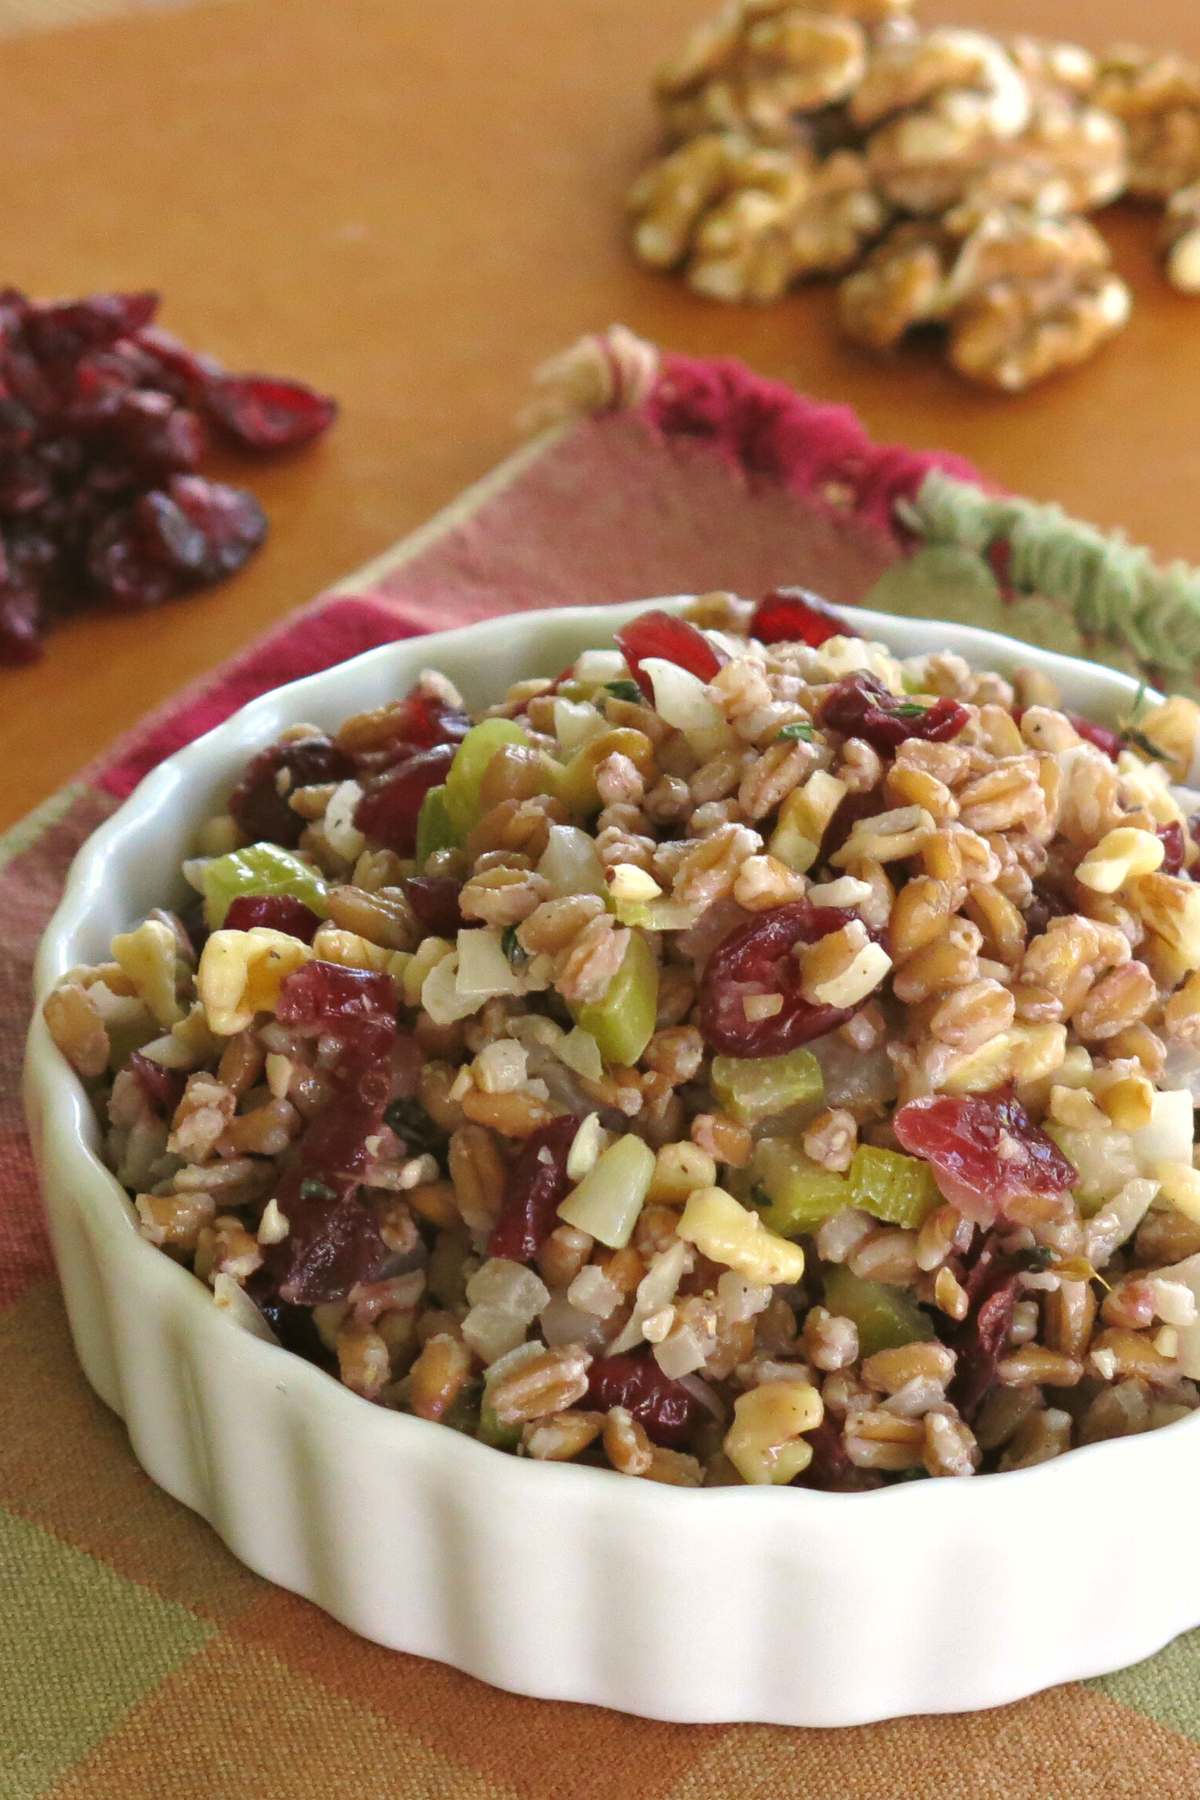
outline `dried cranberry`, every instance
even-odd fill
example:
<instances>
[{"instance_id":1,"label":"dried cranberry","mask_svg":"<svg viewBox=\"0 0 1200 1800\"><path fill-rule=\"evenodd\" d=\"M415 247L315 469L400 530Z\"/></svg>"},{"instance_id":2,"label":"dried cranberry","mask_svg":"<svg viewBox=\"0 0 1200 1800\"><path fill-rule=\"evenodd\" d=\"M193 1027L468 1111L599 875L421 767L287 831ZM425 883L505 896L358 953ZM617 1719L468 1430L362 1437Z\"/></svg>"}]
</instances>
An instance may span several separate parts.
<instances>
[{"instance_id":1,"label":"dried cranberry","mask_svg":"<svg viewBox=\"0 0 1200 1800\"><path fill-rule=\"evenodd\" d=\"M10 517L33 513L43 506L53 493L53 484L50 476L39 457L28 454L8 458L0 468L0 514Z\"/></svg>"},{"instance_id":2,"label":"dried cranberry","mask_svg":"<svg viewBox=\"0 0 1200 1800\"><path fill-rule=\"evenodd\" d=\"M912 1100L898 1110L892 1121L896 1137L904 1149L928 1161L944 1198L967 1217L987 1226L1004 1214L1006 1203L1017 1194L1034 1193L1053 1195L1070 1189L1078 1179L1077 1172L1055 1143L1032 1119L1008 1089L1000 1089L990 1094L959 1097L940 1095Z\"/></svg>"},{"instance_id":3,"label":"dried cranberry","mask_svg":"<svg viewBox=\"0 0 1200 1800\"><path fill-rule=\"evenodd\" d=\"M389 734L397 743L414 748L428 748L438 744L460 742L472 725L469 716L459 708L453 708L417 687L401 700L393 703L388 707Z\"/></svg>"},{"instance_id":4,"label":"dried cranberry","mask_svg":"<svg viewBox=\"0 0 1200 1800\"><path fill-rule=\"evenodd\" d=\"M1176 875L1183 870L1186 853L1186 839L1183 826L1180 822L1175 821L1157 827L1157 834L1164 846L1164 858L1160 868L1165 875Z\"/></svg>"},{"instance_id":5,"label":"dried cranberry","mask_svg":"<svg viewBox=\"0 0 1200 1800\"><path fill-rule=\"evenodd\" d=\"M285 1240L268 1251L268 1271L282 1299L291 1303L313 1304L343 1298L355 1283L378 1278L389 1256L373 1214L360 1196L359 1183L372 1154L367 1143L381 1131L390 1088L390 1058L396 1035L394 985L388 976L314 961L289 975L281 986L277 1015L285 1024L339 1037L343 1048L333 1070L339 1092L309 1124L300 1142L296 1165L286 1173L274 1196L291 1227Z\"/></svg>"},{"instance_id":6,"label":"dried cranberry","mask_svg":"<svg viewBox=\"0 0 1200 1800\"><path fill-rule=\"evenodd\" d=\"M0 455L7 457L23 452L32 444L37 422L33 414L17 400L0 394Z\"/></svg>"},{"instance_id":7,"label":"dried cranberry","mask_svg":"<svg viewBox=\"0 0 1200 1800\"><path fill-rule=\"evenodd\" d=\"M149 324L159 304L159 296L151 291L127 294L96 294L77 301L34 304L29 308L24 323L24 334L35 355L46 361L73 361L88 350L107 347Z\"/></svg>"},{"instance_id":8,"label":"dried cranberry","mask_svg":"<svg viewBox=\"0 0 1200 1800\"><path fill-rule=\"evenodd\" d=\"M311 1122L300 1143L297 1164L285 1174L274 1196L290 1227L287 1238L267 1251L267 1271L281 1297L289 1303L315 1304L343 1298L357 1282L378 1278L390 1254L373 1215L359 1193L360 1179L370 1159L366 1141L381 1130L384 1100L348 1086Z\"/></svg>"},{"instance_id":9,"label":"dried cranberry","mask_svg":"<svg viewBox=\"0 0 1200 1800\"><path fill-rule=\"evenodd\" d=\"M864 1480L864 1474L851 1460L845 1446L841 1422L827 1412L819 1425L804 1435L812 1450L812 1459L807 1469L794 1480L793 1485L829 1492L846 1492L857 1491L870 1484Z\"/></svg>"},{"instance_id":10,"label":"dried cranberry","mask_svg":"<svg viewBox=\"0 0 1200 1800\"><path fill-rule=\"evenodd\" d=\"M353 773L353 761L325 735L316 735L272 745L257 754L248 764L229 801L229 809L243 834L253 842L272 841L285 846L295 846L304 830L304 821L287 803L287 793L302 786L343 781Z\"/></svg>"},{"instance_id":11,"label":"dried cranberry","mask_svg":"<svg viewBox=\"0 0 1200 1800\"><path fill-rule=\"evenodd\" d=\"M206 384L202 400L210 416L243 448L259 451L279 451L307 444L328 429L337 417L337 403L304 384L252 373L239 376L225 375Z\"/></svg>"},{"instance_id":12,"label":"dried cranberry","mask_svg":"<svg viewBox=\"0 0 1200 1800\"><path fill-rule=\"evenodd\" d=\"M196 413L177 404L171 396L155 392L134 392L125 396L114 414L112 428L114 438L137 465L154 477L196 470L203 456L207 442L204 425Z\"/></svg>"},{"instance_id":13,"label":"dried cranberry","mask_svg":"<svg viewBox=\"0 0 1200 1800\"><path fill-rule=\"evenodd\" d=\"M127 1066L148 1102L157 1113L168 1118L172 1116L184 1092L186 1077L182 1071L169 1069L138 1051L133 1051Z\"/></svg>"},{"instance_id":14,"label":"dried cranberry","mask_svg":"<svg viewBox=\"0 0 1200 1800\"><path fill-rule=\"evenodd\" d=\"M246 895L235 898L228 907L224 921L225 929L246 931L256 927L263 927L283 932L310 944L321 922L317 914L297 898L287 895Z\"/></svg>"},{"instance_id":15,"label":"dried cranberry","mask_svg":"<svg viewBox=\"0 0 1200 1800\"><path fill-rule=\"evenodd\" d=\"M622 1354L593 1360L588 1371L588 1398L595 1408L606 1411L615 1405L625 1408L655 1442L665 1446L682 1446L687 1440L699 1405L688 1389L665 1374L652 1356Z\"/></svg>"},{"instance_id":16,"label":"dried cranberry","mask_svg":"<svg viewBox=\"0 0 1200 1800\"><path fill-rule=\"evenodd\" d=\"M514 1164L508 1170L501 1208L488 1245L489 1255L526 1263L534 1257L557 1224L557 1208L572 1187L566 1169L567 1157L578 1129L578 1120L572 1115L556 1118L527 1138Z\"/></svg>"},{"instance_id":17,"label":"dried cranberry","mask_svg":"<svg viewBox=\"0 0 1200 1800\"><path fill-rule=\"evenodd\" d=\"M198 401L210 385L224 378L224 371L216 359L190 349L171 333L158 326L146 326L135 332L131 346L122 346L125 356L138 356L156 370L159 378L155 385L164 387L180 397Z\"/></svg>"},{"instance_id":18,"label":"dried cranberry","mask_svg":"<svg viewBox=\"0 0 1200 1800\"><path fill-rule=\"evenodd\" d=\"M887 755L912 737L940 743L959 735L969 718L966 708L953 699L942 697L927 705L893 695L874 675L859 671L838 681L821 701L817 716L822 726L868 742L877 750Z\"/></svg>"},{"instance_id":19,"label":"dried cranberry","mask_svg":"<svg viewBox=\"0 0 1200 1800\"><path fill-rule=\"evenodd\" d=\"M184 580L200 579L207 555L205 536L187 517L169 495L159 490L152 490L139 496L131 510L131 520L138 541L154 562L175 573Z\"/></svg>"},{"instance_id":20,"label":"dried cranberry","mask_svg":"<svg viewBox=\"0 0 1200 1800\"><path fill-rule=\"evenodd\" d=\"M442 744L461 742L471 727L470 716L458 708L451 707L415 687L406 697L389 705L373 733L371 746L356 753L356 768L360 779L365 780L390 770L419 750Z\"/></svg>"},{"instance_id":21,"label":"dried cranberry","mask_svg":"<svg viewBox=\"0 0 1200 1800\"><path fill-rule=\"evenodd\" d=\"M1102 750L1114 762L1126 747L1124 740L1120 734L1112 728L1104 726L1075 713L1068 713L1066 716L1080 737Z\"/></svg>"},{"instance_id":22,"label":"dried cranberry","mask_svg":"<svg viewBox=\"0 0 1200 1800\"><path fill-rule=\"evenodd\" d=\"M289 1303L279 1298L269 1271L264 1267L251 1276L245 1284L246 1292L255 1302L281 1345L286 1349L331 1372L336 1369L336 1359L325 1346L316 1326L311 1307Z\"/></svg>"},{"instance_id":23,"label":"dried cranberry","mask_svg":"<svg viewBox=\"0 0 1200 1800\"><path fill-rule=\"evenodd\" d=\"M994 1383L997 1365L1007 1346L1020 1286L1020 1266L1016 1259L1000 1251L994 1233L986 1235L971 1267L960 1277L968 1298L968 1315L949 1337L957 1358L955 1374L948 1394L969 1421Z\"/></svg>"},{"instance_id":24,"label":"dried cranberry","mask_svg":"<svg viewBox=\"0 0 1200 1800\"><path fill-rule=\"evenodd\" d=\"M413 876L405 879L403 885L405 894L417 920L425 932L441 937L453 937L464 926L459 901L462 883L451 877L433 876Z\"/></svg>"},{"instance_id":25,"label":"dried cranberry","mask_svg":"<svg viewBox=\"0 0 1200 1800\"><path fill-rule=\"evenodd\" d=\"M654 692L650 678L641 667L645 659L658 658L674 663L707 683L728 660L728 656L693 625L677 616L656 609L642 613L614 635L634 678L646 699L653 702Z\"/></svg>"},{"instance_id":26,"label":"dried cranberry","mask_svg":"<svg viewBox=\"0 0 1200 1800\"><path fill-rule=\"evenodd\" d=\"M343 1055L334 1066L335 1077L353 1074L363 1094L362 1075L366 1069L382 1067L389 1057L396 1037L397 992L392 978L384 972L363 970L315 960L290 973L281 985L276 1011L280 1023L339 1037L343 1044ZM389 1097L384 1089L383 1102Z\"/></svg>"},{"instance_id":27,"label":"dried cranberry","mask_svg":"<svg viewBox=\"0 0 1200 1800\"><path fill-rule=\"evenodd\" d=\"M267 519L257 500L247 491L192 475L176 475L167 483L170 498L204 537L205 553L198 577L204 581L218 581L237 571L263 542L267 532Z\"/></svg>"},{"instance_id":28,"label":"dried cranberry","mask_svg":"<svg viewBox=\"0 0 1200 1800\"><path fill-rule=\"evenodd\" d=\"M5 583L0 586L0 665L18 665L32 662L40 656L42 647L41 632L41 603L36 592L24 586Z\"/></svg>"},{"instance_id":29,"label":"dried cranberry","mask_svg":"<svg viewBox=\"0 0 1200 1800\"><path fill-rule=\"evenodd\" d=\"M815 596L801 588L776 589L759 602L751 618L747 634L762 643L799 642L816 648L834 635L860 636L841 620L827 611Z\"/></svg>"},{"instance_id":30,"label":"dried cranberry","mask_svg":"<svg viewBox=\"0 0 1200 1800\"><path fill-rule=\"evenodd\" d=\"M401 856L409 856L415 851L418 815L426 793L443 782L456 753L455 744L439 744L413 754L369 782L357 806L354 821L357 827L376 843L392 849Z\"/></svg>"},{"instance_id":31,"label":"dried cranberry","mask_svg":"<svg viewBox=\"0 0 1200 1800\"><path fill-rule=\"evenodd\" d=\"M143 521L132 507L111 514L93 534L86 551L86 567L92 583L109 603L123 610L139 611L156 607L179 593L186 584L186 578L167 559L162 549L142 529Z\"/></svg>"},{"instance_id":32,"label":"dried cranberry","mask_svg":"<svg viewBox=\"0 0 1200 1800\"><path fill-rule=\"evenodd\" d=\"M710 1049L741 1058L781 1055L833 1029L851 1015L848 1009L813 1005L801 994L801 967L792 953L794 946L809 944L846 925L854 915L836 908L817 908L802 900L760 914L726 938L711 954L703 975L699 1001L699 1026ZM783 1008L771 1017L752 1021L746 1017L745 999L765 994L782 994Z\"/></svg>"}]
</instances>

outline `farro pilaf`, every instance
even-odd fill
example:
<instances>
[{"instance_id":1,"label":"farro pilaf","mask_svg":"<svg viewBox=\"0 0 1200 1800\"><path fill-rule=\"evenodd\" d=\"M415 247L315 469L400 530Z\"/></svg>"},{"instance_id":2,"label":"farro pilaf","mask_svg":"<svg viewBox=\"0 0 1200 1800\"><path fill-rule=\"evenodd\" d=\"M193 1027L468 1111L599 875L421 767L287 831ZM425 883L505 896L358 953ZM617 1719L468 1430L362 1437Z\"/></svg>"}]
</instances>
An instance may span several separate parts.
<instances>
[{"instance_id":1,"label":"farro pilaf","mask_svg":"<svg viewBox=\"0 0 1200 1800\"><path fill-rule=\"evenodd\" d=\"M300 724L255 757L183 871L200 898L182 917L161 910L112 942L112 961L71 971L46 1002L47 1023L107 1122L107 1153L149 1239L211 1286L218 1305L329 1370L360 1395L537 1459L578 1460L678 1486L789 1482L850 1492L905 1478L1024 1468L1078 1445L1171 1423L1200 1401L1200 1175L1193 1166L1193 1111L1200 1085L1200 858L1193 832L1200 708L1175 698L1108 729L1067 713L1043 672L977 673L952 653L898 661L794 593L752 603L711 594L682 619L649 611L552 681L525 680L474 723L446 678L428 671L410 695L323 732Z\"/></svg>"}]
</instances>

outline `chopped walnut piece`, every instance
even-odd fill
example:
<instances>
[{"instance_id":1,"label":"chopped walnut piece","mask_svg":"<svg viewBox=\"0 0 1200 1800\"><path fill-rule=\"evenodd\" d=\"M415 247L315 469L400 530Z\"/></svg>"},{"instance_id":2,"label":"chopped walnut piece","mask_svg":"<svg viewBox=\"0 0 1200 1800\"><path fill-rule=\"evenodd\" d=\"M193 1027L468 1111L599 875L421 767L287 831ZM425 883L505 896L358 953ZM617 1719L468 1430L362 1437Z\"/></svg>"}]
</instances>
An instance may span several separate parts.
<instances>
[{"instance_id":1,"label":"chopped walnut piece","mask_svg":"<svg viewBox=\"0 0 1200 1800\"><path fill-rule=\"evenodd\" d=\"M964 198L973 204L994 203L1024 205L1039 214L1063 216L1104 206L1124 191L1128 180L1128 138L1123 123L1098 107L1082 105L1060 93L1048 93L1035 99L1029 125L1021 134L997 146L964 184Z\"/></svg>"},{"instance_id":2,"label":"chopped walnut piece","mask_svg":"<svg viewBox=\"0 0 1200 1800\"><path fill-rule=\"evenodd\" d=\"M1024 208L959 208L940 224L907 222L895 228L842 287L842 324L850 336L875 348L888 347L916 325L939 321L949 326L949 360L961 372L989 386L1017 392L1053 373L1086 359L1127 322L1130 305L1129 290L1109 267L1109 251L1103 239L1084 220L1042 218Z\"/></svg>"},{"instance_id":3,"label":"chopped walnut piece","mask_svg":"<svg viewBox=\"0 0 1200 1800\"><path fill-rule=\"evenodd\" d=\"M870 173L887 199L913 213L938 213L956 202L970 184L971 176L997 145L1022 133L1030 122L1032 106L1028 84L998 41L976 32L946 28L882 45L850 102L851 118L868 133L866 152Z\"/></svg>"},{"instance_id":4,"label":"chopped walnut piece","mask_svg":"<svg viewBox=\"0 0 1200 1800\"><path fill-rule=\"evenodd\" d=\"M807 151L787 152L762 147L740 134L709 134L691 140L642 173L631 190L628 205L634 220L633 247L640 260L654 267L683 267L688 285L711 298L730 301L778 299L794 281L813 273L835 273L851 266L886 221L886 208L871 186L862 157L842 150L821 161Z\"/></svg>"},{"instance_id":5,"label":"chopped walnut piece","mask_svg":"<svg viewBox=\"0 0 1200 1800\"><path fill-rule=\"evenodd\" d=\"M1129 191L1142 198L1164 199L1200 179L1200 66L1173 53L1160 54L1129 46L1116 46L1102 57L1093 95L1094 103L1123 121L1129 132L1130 160Z\"/></svg>"}]
</instances>

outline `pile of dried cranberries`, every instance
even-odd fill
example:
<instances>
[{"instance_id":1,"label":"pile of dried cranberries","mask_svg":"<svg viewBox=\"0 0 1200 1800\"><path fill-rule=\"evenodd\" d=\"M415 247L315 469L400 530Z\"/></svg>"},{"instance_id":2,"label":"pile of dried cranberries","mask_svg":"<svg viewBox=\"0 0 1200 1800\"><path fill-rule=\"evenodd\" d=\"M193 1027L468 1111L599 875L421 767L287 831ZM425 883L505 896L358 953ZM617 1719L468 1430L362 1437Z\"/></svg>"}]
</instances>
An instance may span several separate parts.
<instances>
[{"instance_id":1,"label":"pile of dried cranberries","mask_svg":"<svg viewBox=\"0 0 1200 1800\"><path fill-rule=\"evenodd\" d=\"M253 495L196 474L212 433L246 451L271 452L296 448L321 434L336 418L336 403L301 384L262 375L232 375L152 324L159 297L153 293L103 294L69 302L38 303L12 289L0 291L0 664L30 661L40 653L43 630L53 620L95 604L140 611L235 572L262 543L268 525Z\"/></svg>"}]
</instances>

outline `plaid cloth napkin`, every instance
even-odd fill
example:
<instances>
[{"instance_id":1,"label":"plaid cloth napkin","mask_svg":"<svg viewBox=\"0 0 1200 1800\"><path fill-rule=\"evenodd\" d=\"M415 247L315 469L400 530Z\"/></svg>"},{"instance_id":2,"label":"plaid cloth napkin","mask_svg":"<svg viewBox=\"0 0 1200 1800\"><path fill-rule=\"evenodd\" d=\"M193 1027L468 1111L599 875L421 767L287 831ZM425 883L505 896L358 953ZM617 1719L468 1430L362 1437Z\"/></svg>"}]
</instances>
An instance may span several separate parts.
<instances>
[{"instance_id":1,"label":"plaid cloth napkin","mask_svg":"<svg viewBox=\"0 0 1200 1800\"><path fill-rule=\"evenodd\" d=\"M1002 606L1013 630L1072 636L1106 657L1133 655L1161 676L1153 632L1123 641L1119 607L1097 610L1097 564L1085 583L1060 548L1086 528L1040 519L1059 545L1037 593L1020 594L1012 572L1030 559L1028 515L950 459L871 445L850 413L813 404L734 365L665 358L618 329L577 348L546 377L543 415L569 416L418 534L145 723L0 842L0 1570L0 1799L213 1800L411 1796L688 1800L841 1794L860 1800L913 1796L1132 1796L1200 1793L1200 1631L1132 1671L1047 1693L996 1713L899 1721L840 1733L753 1726L681 1727L499 1694L454 1671L361 1642L310 1604L257 1579L233 1560L207 1525L155 1488L134 1461L120 1423L88 1390L73 1358L44 1232L16 1094L32 952L77 846L153 764L263 690L388 640L505 611L730 586L750 593L801 581L837 600L872 597L909 609L913 567L952 617ZM1046 1551L1049 1605L1056 1581L1102 1579L1102 1572L1071 1569L1069 1520ZM1149 560L1137 565L1144 613L1164 604ZM1191 619L1189 576L1173 573L1181 627Z\"/></svg>"}]
</instances>

